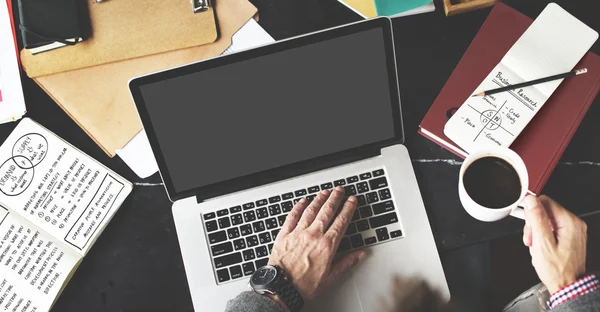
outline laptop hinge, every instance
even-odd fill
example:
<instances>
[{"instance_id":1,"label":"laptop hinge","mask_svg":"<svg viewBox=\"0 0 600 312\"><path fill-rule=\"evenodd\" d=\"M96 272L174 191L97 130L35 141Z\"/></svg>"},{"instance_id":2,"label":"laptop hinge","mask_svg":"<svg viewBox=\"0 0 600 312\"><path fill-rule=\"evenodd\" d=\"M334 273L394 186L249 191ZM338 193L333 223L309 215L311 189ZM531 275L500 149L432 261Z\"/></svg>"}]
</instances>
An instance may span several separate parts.
<instances>
[{"instance_id":1,"label":"laptop hinge","mask_svg":"<svg viewBox=\"0 0 600 312\"><path fill-rule=\"evenodd\" d=\"M266 174L260 179L252 179L252 182L245 182L237 183L233 182L227 187L216 188L202 191L202 194L198 193L196 195L197 202L201 203L208 199L219 196L275 182L297 176L314 172L366 159L381 155L381 148L372 148L358 151L355 151L348 155L325 158L319 158L307 163L300 168L296 168L287 170L276 170L272 173Z\"/></svg>"}]
</instances>

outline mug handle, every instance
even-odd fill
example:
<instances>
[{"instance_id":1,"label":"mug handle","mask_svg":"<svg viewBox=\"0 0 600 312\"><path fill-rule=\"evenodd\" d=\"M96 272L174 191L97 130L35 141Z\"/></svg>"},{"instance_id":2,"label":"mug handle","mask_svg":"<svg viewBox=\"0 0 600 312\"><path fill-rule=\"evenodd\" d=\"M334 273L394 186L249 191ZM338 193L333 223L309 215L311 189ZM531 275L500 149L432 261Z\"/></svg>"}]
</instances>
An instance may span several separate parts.
<instances>
[{"instance_id":1,"label":"mug handle","mask_svg":"<svg viewBox=\"0 0 600 312\"><path fill-rule=\"evenodd\" d=\"M525 208L521 206L517 206L511 211L510 215L517 218L524 220L525 220L524 209Z\"/></svg>"}]
</instances>

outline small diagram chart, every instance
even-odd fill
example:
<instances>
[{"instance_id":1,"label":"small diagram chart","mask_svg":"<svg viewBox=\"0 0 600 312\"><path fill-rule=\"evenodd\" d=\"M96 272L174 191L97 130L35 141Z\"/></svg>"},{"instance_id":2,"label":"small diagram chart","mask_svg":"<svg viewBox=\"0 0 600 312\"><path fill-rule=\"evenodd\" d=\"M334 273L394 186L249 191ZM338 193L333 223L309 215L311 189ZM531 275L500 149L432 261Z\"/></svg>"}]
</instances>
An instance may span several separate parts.
<instances>
[{"instance_id":1,"label":"small diagram chart","mask_svg":"<svg viewBox=\"0 0 600 312\"><path fill-rule=\"evenodd\" d=\"M480 115L480 120L483 126L487 129L491 130L495 130L499 128L501 126L502 122L502 118L501 114L497 111L492 109L484 111Z\"/></svg>"}]
</instances>

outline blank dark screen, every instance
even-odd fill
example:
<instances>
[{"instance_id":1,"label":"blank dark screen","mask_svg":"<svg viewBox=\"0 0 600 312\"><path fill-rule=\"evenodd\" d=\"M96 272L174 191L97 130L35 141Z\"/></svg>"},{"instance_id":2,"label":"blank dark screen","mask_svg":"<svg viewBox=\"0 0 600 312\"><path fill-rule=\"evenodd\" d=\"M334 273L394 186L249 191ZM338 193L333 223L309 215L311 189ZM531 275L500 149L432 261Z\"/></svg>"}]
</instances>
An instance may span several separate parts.
<instances>
[{"instance_id":1,"label":"blank dark screen","mask_svg":"<svg viewBox=\"0 0 600 312\"><path fill-rule=\"evenodd\" d=\"M383 30L378 28L289 49L145 85L140 90L175 192L182 192L247 175L393 138L394 128Z\"/></svg>"}]
</instances>

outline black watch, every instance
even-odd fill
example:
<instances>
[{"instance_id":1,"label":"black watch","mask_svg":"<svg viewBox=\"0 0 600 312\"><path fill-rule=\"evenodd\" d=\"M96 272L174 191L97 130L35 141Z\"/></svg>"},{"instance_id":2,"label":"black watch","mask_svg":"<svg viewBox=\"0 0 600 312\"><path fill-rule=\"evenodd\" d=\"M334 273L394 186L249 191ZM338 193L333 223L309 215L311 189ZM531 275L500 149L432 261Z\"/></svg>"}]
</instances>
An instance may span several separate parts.
<instances>
[{"instance_id":1,"label":"black watch","mask_svg":"<svg viewBox=\"0 0 600 312\"><path fill-rule=\"evenodd\" d=\"M284 271L279 266L273 266L267 265L257 269L257 271L253 273L249 282L249 286L256 292L260 294L264 294L266 293L276 295L283 301L291 312L297 312L301 310L304 304L304 301L301 295L287 278Z\"/></svg>"}]
</instances>

